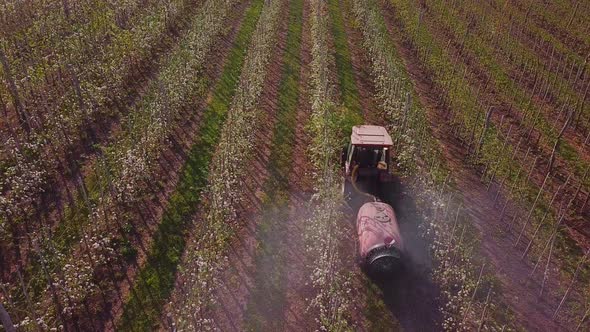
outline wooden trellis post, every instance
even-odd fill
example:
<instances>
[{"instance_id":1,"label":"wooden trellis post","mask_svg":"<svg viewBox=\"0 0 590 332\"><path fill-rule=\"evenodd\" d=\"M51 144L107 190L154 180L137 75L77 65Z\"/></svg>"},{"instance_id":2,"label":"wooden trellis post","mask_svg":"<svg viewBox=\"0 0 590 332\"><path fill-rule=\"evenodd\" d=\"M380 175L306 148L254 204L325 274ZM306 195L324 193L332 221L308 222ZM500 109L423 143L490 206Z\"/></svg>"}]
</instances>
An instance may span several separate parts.
<instances>
[{"instance_id":1,"label":"wooden trellis post","mask_svg":"<svg viewBox=\"0 0 590 332\"><path fill-rule=\"evenodd\" d=\"M489 307L490 297L492 288L491 286L489 287L487 295L486 300L482 314L480 319L480 323L478 327L478 332L482 330L485 321L485 317L487 313L488 305Z\"/></svg>"},{"instance_id":2,"label":"wooden trellis post","mask_svg":"<svg viewBox=\"0 0 590 332\"><path fill-rule=\"evenodd\" d=\"M488 111L486 115L484 126L478 145L476 152L477 155L480 151L482 147L484 140L485 135L488 128L491 117L494 110L493 106L490 106Z\"/></svg>"},{"instance_id":3,"label":"wooden trellis post","mask_svg":"<svg viewBox=\"0 0 590 332\"><path fill-rule=\"evenodd\" d=\"M581 267L585 262L587 258L590 253L590 249L588 250L587 250L585 254L578 264L578 265L570 283L566 291L554 313L552 317L554 319L556 318L559 311L566 299L570 292L572 287L576 280Z\"/></svg>"}]
</instances>

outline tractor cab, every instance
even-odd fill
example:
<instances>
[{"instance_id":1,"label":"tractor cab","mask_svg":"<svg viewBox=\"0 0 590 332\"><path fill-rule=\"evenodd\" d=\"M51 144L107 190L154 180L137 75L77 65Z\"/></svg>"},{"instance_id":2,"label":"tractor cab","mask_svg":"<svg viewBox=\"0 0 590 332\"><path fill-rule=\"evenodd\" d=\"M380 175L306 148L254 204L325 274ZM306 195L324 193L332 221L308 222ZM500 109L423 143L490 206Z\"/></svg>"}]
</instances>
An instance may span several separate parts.
<instances>
[{"instance_id":1,"label":"tractor cab","mask_svg":"<svg viewBox=\"0 0 590 332\"><path fill-rule=\"evenodd\" d=\"M345 188L352 182L362 181L367 182L387 182L391 180L390 169L390 153L393 143L391 138L384 127L371 125L360 125L353 127L349 145L342 152L342 165L344 172L345 181L344 186Z\"/></svg>"}]
</instances>

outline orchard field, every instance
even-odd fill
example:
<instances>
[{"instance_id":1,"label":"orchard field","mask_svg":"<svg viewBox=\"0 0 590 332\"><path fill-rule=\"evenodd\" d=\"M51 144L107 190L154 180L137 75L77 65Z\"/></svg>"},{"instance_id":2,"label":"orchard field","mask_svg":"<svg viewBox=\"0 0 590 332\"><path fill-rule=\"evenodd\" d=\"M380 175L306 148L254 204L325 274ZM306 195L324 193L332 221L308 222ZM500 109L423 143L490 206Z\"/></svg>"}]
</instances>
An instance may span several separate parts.
<instances>
[{"instance_id":1,"label":"orchard field","mask_svg":"<svg viewBox=\"0 0 590 332\"><path fill-rule=\"evenodd\" d=\"M0 10L0 331L286 331L521 331L590 331L590 2L581 0L123 0L4 0ZM370 279L359 266L354 207L341 194L340 152L355 124L385 125L393 140L393 181L386 202L394 206L407 249L407 265L397 277L384 281Z\"/></svg>"}]
</instances>

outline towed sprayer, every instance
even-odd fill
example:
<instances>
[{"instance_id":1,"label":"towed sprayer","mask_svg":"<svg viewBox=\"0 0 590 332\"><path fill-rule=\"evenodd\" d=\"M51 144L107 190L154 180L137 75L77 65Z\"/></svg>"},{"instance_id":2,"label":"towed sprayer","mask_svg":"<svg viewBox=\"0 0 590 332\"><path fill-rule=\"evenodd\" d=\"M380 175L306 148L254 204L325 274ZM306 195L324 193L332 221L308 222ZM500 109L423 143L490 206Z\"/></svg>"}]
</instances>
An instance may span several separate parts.
<instances>
[{"instance_id":1,"label":"towed sprayer","mask_svg":"<svg viewBox=\"0 0 590 332\"><path fill-rule=\"evenodd\" d=\"M357 231L359 242L359 252L362 264L371 274L382 276L394 274L400 269L402 262L403 244L396 217L393 208L389 205L380 201L378 197L360 189L357 184L361 183L364 188L374 187L374 192L381 192L382 186L391 181L391 175L389 171L390 149L393 144L391 138L384 127L367 125L353 126L350 145L342 151L342 163L344 176L343 191L345 197L350 198L354 193L371 198L373 202L366 203L360 207L356 221Z\"/></svg>"}]
</instances>

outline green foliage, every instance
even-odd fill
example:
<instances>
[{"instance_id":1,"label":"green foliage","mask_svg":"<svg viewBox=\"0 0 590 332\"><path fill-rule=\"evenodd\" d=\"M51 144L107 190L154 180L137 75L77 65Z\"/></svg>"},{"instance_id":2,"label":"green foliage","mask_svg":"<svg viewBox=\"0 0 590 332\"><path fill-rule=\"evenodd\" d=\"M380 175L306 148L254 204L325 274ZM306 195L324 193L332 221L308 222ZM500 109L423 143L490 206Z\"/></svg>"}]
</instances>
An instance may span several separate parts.
<instances>
[{"instance_id":1,"label":"green foliage","mask_svg":"<svg viewBox=\"0 0 590 332\"><path fill-rule=\"evenodd\" d=\"M135 249L130 241L125 239L119 245L119 249L118 249L121 255L126 261L130 262L136 259L138 251ZM117 246L116 242L115 244L115 248Z\"/></svg>"},{"instance_id":2,"label":"green foliage","mask_svg":"<svg viewBox=\"0 0 590 332\"><path fill-rule=\"evenodd\" d=\"M17 131L15 139L22 140L21 146L31 145L35 147L35 155L27 155L26 167L19 166L18 156L13 156L5 150L11 144L0 144L0 153L12 165L23 170L26 176L13 172L0 173L0 177L16 184L22 190L10 192L0 204L9 206L24 205L23 209L18 209L18 219L32 218L33 202L57 179L62 167L72 165L70 153L88 140L93 140L94 133L89 123L120 114L115 106L127 104L130 95L136 96L138 91L124 91L130 86L129 78L134 72L146 68L138 68L139 63L150 63L155 67L156 44L163 40L169 40L172 25L167 24L170 18L180 18L182 10L191 7L190 0L168 0L159 2L131 0L110 6L106 2L93 0L77 4L70 18L65 18L60 5L47 7L45 2L28 8L9 8L19 14L32 14L16 24L14 35L0 39L1 46L7 49L7 56L16 82L22 82L20 93L24 108L34 124L31 134L26 135ZM113 23L122 15L126 16L128 25L124 27ZM5 102L7 93L3 92L4 85L0 85L0 94Z\"/></svg>"},{"instance_id":3,"label":"green foliage","mask_svg":"<svg viewBox=\"0 0 590 332\"><path fill-rule=\"evenodd\" d=\"M259 98L262 94L277 36L281 10L285 3L281 1L265 2L251 40L240 76L239 84L234 95L210 168L208 185L199 218L202 225L195 227L183 256L182 267L171 303L166 308L173 327L183 330L203 330L210 329L214 323L208 314L210 309L216 304L214 292L220 283L222 270L227 266L224 257L230 240L234 234L234 226L238 221L238 214L245 198L242 191L246 183L248 163L253 157L258 126L264 126L265 121L257 108L260 102Z\"/></svg>"},{"instance_id":4,"label":"green foliage","mask_svg":"<svg viewBox=\"0 0 590 332\"><path fill-rule=\"evenodd\" d=\"M451 60L450 56L430 32L428 25L418 21L419 9L410 2L391 0L392 4L397 10L404 25L404 30L408 32L421 60L433 74L432 79L445 93L443 97L448 103L453 115L453 124L460 127L459 135L466 142L475 142L483 129L484 119L486 110L478 102L476 88L468 83L463 75L466 69L466 65L462 63L456 63ZM477 163L489 165L497 172L496 178L506 177L512 174L517 174L520 169L523 174L528 174L528 165L522 165L516 160L512 158L512 149L504 148L503 139L499 136L498 131L492 123L488 129L484 138L482 148L477 155ZM513 197L519 201L532 203L539 188L531 182L516 185L516 190L511 193ZM546 198L542 197L540 206L546 204ZM551 216L554 220L556 216Z\"/></svg>"},{"instance_id":5,"label":"green foliage","mask_svg":"<svg viewBox=\"0 0 590 332\"><path fill-rule=\"evenodd\" d=\"M363 285L366 292L366 302L363 311L364 318L366 319L368 325L367 330L371 332L378 332L401 331L403 330L401 323L394 318L392 313L382 300L383 295L376 284L370 280L365 276L363 276Z\"/></svg>"},{"instance_id":6,"label":"green foliage","mask_svg":"<svg viewBox=\"0 0 590 332\"><path fill-rule=\"evenodd\" d=\"M345 119L342 124L348 124L353 123L358 124L362 123L360 99L354 76L349 47L342 14L342 10L338 0L328 0L328 10L331 21L331 29L335 50L334 55L338 80L339 89L341 94L341 101L343 106L341 113ZM352 127L351 125L347 130L349 135Z\"/></svg>"},{"instance_id":7,"label":"green foliage","mask_svg":"<svg viewBox=\"0 0 590 332\"><path fill-rule=\"evenodd\" d=\"M439 309L443 317L443 329L448 330L461 330L470 328L469 322L473 321L484 305L485 299L477 301L468 307L471 295L475 292L477 273L473 263L479 259L477 233L464 212L459 224L453 213L448 213L450 201L445 203L443 198L438 196L437 187L446 188L448 172L444 166L444 161L439 151L439 146L426 126L427 120L410 80L404 63L395 50L377 2L372 0L355 1L353 8L357 20L365 24L359 25L364 37L363 45L368 51L371 60L376 89L376 99L381 100L380 107L389 123L396 149L400 151L397 155L398 167L412 172L401 172L406 176L411 176L413 181L410 187L419 209L420 221L415 220L418 228L424 230L423 237L429 241L433 261L432 276L440 290L441 296ZM380 306L369 301L367 310L378 311ZM410 95L415 100L412 105L408 105ZM437 212L441 207L445 207L445 214ZM404 151L412 151L408 157L404 155ZM486 284L485 289L490 289ZM373 328L379 329L380 325Z\"/></svg>"}]
</instances>

